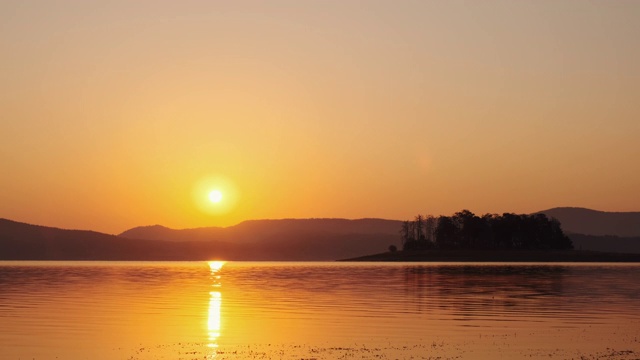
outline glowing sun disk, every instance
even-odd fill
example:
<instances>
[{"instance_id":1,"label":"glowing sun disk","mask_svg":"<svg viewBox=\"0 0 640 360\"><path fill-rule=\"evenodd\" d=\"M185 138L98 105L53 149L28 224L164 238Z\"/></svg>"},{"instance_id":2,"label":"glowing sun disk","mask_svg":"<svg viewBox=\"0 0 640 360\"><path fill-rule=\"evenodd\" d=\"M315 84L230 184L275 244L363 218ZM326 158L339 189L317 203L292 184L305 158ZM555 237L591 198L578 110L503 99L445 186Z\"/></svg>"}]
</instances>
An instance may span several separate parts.
<instances>
[{"instance_id":1,"label":"glowing sun disk","mask_svg":"<svg viewBox=\"0 0 640 360\"><path fill-rule=\"evenodd\" d=\"M214 190L210 192L208 196L210 201L214 203L218 203L222 200L223 196L222 192L218 190Z\"/></svg>"}]
</instances>

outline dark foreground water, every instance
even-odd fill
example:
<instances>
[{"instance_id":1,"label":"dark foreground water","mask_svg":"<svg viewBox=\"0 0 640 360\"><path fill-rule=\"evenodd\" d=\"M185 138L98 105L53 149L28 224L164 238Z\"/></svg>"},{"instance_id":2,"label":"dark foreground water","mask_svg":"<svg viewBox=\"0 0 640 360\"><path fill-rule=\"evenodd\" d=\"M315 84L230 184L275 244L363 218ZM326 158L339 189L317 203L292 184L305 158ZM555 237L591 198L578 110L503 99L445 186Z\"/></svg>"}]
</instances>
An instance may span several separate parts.
<instances>
[{"instance_id":1,"label":"dark foreground water","mask_svg":"<svg viewBox=\"0 0 640 360\"><path fill-rule=\"evenodd\" d=\"M0 359L449 359L518 359L522 358L585 359L640 359L640 265L506 264L455 264L271 263L195 262L173 263L63 262L0 262Z\"/></svg>"}]
</instances>

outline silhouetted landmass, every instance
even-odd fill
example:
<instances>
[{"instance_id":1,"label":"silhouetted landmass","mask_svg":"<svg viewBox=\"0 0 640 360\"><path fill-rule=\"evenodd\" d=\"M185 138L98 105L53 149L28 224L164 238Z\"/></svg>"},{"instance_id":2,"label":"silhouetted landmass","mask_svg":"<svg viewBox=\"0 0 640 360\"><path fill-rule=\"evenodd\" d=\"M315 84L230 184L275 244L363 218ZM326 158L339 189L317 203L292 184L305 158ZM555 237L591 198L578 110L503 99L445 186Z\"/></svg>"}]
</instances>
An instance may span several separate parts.
<instances>
[{"instance_id":1,"label":"silhouetted landmass","mask_svg":"<svg viewBox=\"0 0 640 360\"><path fill-rule=\"evenodd\" d=\"M390 246L389 252L348 259L344 261L409 261L458 262L640 262L640 254L625 254L605 252L573 250L572 240L564 234L559 221L542 213L530 214L515 214L507 213L500 215L488 214L478 216L467 210L463 210L451 216L416 216L413 221L404 221L400 229L403 251L398 252Z\"/></svg>"},{"instance_id":2,"label":"silhouetted landmass","mask_svg":"<svg viewBox=\"0 0 640 360\"><path fill-rule=\"evenodd\" d=\"M135 228L117 236L88 231L67 230L26 224L0 218L0 259L5 260L205 260L214 259L237 260L284 260L288 261L329 260L356 256L374 251L387 249L390 244L399 244L397 229L399 221L372 219L351 220L339 219L267 220L248 221L228 228L209 228L174 230L159 226ZM128 238L134 234L137 238Z\"/></svg>"},{"instance_id":3,"label":"silhouetted landmass","mask_svg":"<svg viewBox=\"0 0 640 360\"><path fill-rule=\"evenodd\" d=\"M569 234L569 236L573 241L575 249L582 250L600 251L622 253L633 253L640 254L640 237L629 237L607 236L599 236L579 234Z\"/></svg>"},{"instance_id":4,"label":"silhouetted landmass","mask_svg":"<svg viewBox=\"0 0 640 360\"><path fill-rule=\"evenodd\" d=\"M356 234L367 235L378 235L382 234L397 237L397 231L400 221L379 219L360 219L356 220L338 219L281 219L279 220L249 220L236 225L224 228L220 227L208 227L177 230L158 225L133 228L120 234L119 237L155 240L178 241L196 241L227 240L239 243L249 243L263 241L300 241L299 237L312 236L312 237ZM389 244L384 245L385 249Z\"/></svg>"},{"instance_id":5,"label":"silhouetted landmass","mask_svg":"<svg viewBox=\"0 0 640 360\"><path fill-rule=\"evenodd\" d=\"M75 230L69 230L26 224L0 218L0 259L5 260L126 260L149 259L164 259L165 255L170 254L171 249L163 242L159 243L148 240L131 240L91 231Z\"/></svg>"},{"instance_id":6,"label":"silhouetted landmass","mask_svg":"<svg viewBox=\"0 0 640 360\"><path fill-rule=\"evenodd\" d=\"M360 219L356 220L338 219L283 219L279 220L252 220L243 222L237 225L224 228L212 227L176 230L158 226L136 228L126 231L118 236L176 242L185 241L203 242L207 243L221 241L230 245L221 254L225 259L236 260L333 260L341 258L343 254L354 256L373 251L387 249L390 244L399 244L397 229L401 221L378 219Z\"/></svg>"},{"instance_id":7,"label":"silhouetted landmass","mask_svg":"<svg viewBox=\"0 0 640 360\"><path fill-rule=\"evenodd\" d=\"M260 220L247 221L227 228L213 227L177 230L158 225L136 228L126 231L119 236L109 235L91 231L69 230L26 224L0 218L0 259L30 260L205 260L210 259L245 260L331 260L349 258L386 251L393 246L400 250L402 221L375 219L350 220L342 219L306 219ZM598 251L640 253L640 236L628 237L584 235L568 231L589 230L575 226L567 228L560 213L561 225L572 241L576 250L594 250ZM637 221L620 221L615 226L620 227L614 235L633 234ZM606 218L610 218L609 214L590 210L568 208L568 213L602 215ZM635 213L614 213L613 218L633 218ZM574 219L578 224L601 221L588 217L584 220Z\"/></svg>"},{"instance_id":8,"label":"silhouetted landmass","mask_svg":"<svg viewBox=\"0 0 640 360\"><path fill-rule=\"evenodd\" d=\"M387 249L392 245L400 247L400 241L397 237L397 230L401 221L374 219L353 220L337 219L290 219L288 220L263 220L247 221L228 228L212 227L179 230L171 229L159 225L133 228L119 235L123 237L154 240L179 241L227 241L234 243L271 242L280 249L287 248L286 242L293 244L302 241L301 237L308 237L312 239L318 239L323 237L342 236L348 237L349 234L358 234L362 237L373 236L383 239L388 238L388 242L381 249L378 241L371 241L367 247L364 243L361 247L350 245L353 251L362 250L359 255ZM575 249L614 252L640 253L640 241L636 238L595 237L591 236L586 237L567 230L560 213L560 221L562 229L572 241ZM618 233L629 233L636 223L632 222L617 222L623 229ZM613 213L625 218L636 213ZM589 210L583 212L579 208L576 214L593 212ZM574 208L559 208L568 209L569 213L573 213ZM328 260L332 254L324 252ZM541 212L551 217L547 212ZM425 227L428 219L425 217ZM296 252L301 250L290 250Z\"/></svg>"},{"instance_id":9,"label":"silhouetted landmass","mask_svg":"<svg viewBox=\"0 0 640 360\"><path fill-rule=\"evenodd\" d=\"M541 213L531 215L506 213L501 215L489 214L478 216L467 210L463 210L451 216L416 216L414 221L405 221L400 230L404 251L431 249L449 250L453 249L472 250L567 250L573 248L572 242L562 231L560 222Z\"/></svg>"},{"instance_id":10,"label":"silhouetted landmass","mask_svg":"<svg viewBox=\"0 0 640 360\"><path fill-rule=\"evenodd\" d=\"M582 208L568 207L560 207L538 212L544 214L550 217L558 219L562 225L563 230L568 233L575 233L588 235L605 236L634 237L640 237L640 212L605 212Z\"/></svg>"},{"instance_id":11,"label":"silhouetted landmass","mask_svg":"<svg viewBox=\"0 0 640 360\"><path fill-rule=\"evenodd\" d=\"M132 239L162 240L165 241L206 241L214 239L220 239L223 235L226 229L218 227L212 227L188 229L183 229L179 230L173 229L159 225L154 225L150 226L143 226L130 229L117 236Z\"/></svg>"},{"instance_id":12,"label":"silhouetted landmass","mask_svg":"<svg viewBox=\"0 0 640 360\"><path fill-rule=\"evenodd\" d=\"M430 250L404 251L382 253L341 260L342 261L374 261L407 262L640 262L640 254L629 254L576 250L472 250L468 249L464 250L446 250L432 249Z\"/></svg>"},{"instance_id":13,"label":"silhouetted landmass","mask_svg":"<svg viewBox=\"0 0 640 360\"><path fill-rule=\"evenodd\" d=\"M582 208L570 207L560 207L538 212L559 220L565 233L571 238L575 249L625 253L640 253L640 212L606 212Z\"/></svg>"}]
</instances>

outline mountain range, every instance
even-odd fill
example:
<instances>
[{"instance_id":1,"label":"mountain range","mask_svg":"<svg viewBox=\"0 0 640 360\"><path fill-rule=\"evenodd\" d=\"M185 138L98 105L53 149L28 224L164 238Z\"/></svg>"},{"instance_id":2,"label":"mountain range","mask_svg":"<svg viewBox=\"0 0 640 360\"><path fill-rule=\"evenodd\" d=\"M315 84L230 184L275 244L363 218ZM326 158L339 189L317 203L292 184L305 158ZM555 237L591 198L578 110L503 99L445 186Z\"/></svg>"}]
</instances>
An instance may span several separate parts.
<instances>
[{"instance_id":1,"label":"mountain range","mask_svg":"<svg viewBox=\"0 0 640 360\"><path fill-rule=\"evenodd\" d=\"M68 230L26 224L0 218L0 259L51 260L203 260L214 259L237 260L285 260L290 261L331 260L384 251L392 244L398 246L400 241L398 234L401 221L374 219L348 220L344 219L306 219L256 220L246 221L234 226L224 228L216 227L176 230L157 225L133 228L117 236L88 231Z\"/></svg>"},{"instance_id":2,"label":"mountain range","mask_svg":"<svg viewBox=\"0 0 640 360\"><path fill-rule=\"evenodd\" d=\"M599 251L627 253L640 253L640 212L607 212L575 207L559 207L540 212L560 220L564 232L571 238L576 249Z\"/></svg>"},{"instance_id":3,"label":"mountain range","mask_svg":"<svg viewBox=\"0 0 640 360\"><path fill-rule=\"evenodd\" d=\"M61 229L27 224L0 218L0 260L203 260L214 259L237 260L285 260L289 261L332 260L354 257L386 251L391 244L400 247L399 231L403 221L378 219L306 219L252 220L228 227L211 227L177 230L158 225L132 228L118 235L111 235L90 231ZM560 220L564 231L572 238L576 249L616 252L640 253L640 212L604 212L580 208L555 208L539 212Z\"/></svg>"},{"instance_id":4,"label":"mountain range","mask_svg":"<svg viewBox=\"0 0 640 360\"><path fill-rule=\"evenodd\" d=\"M568 233L576 233L599 236L610 236L633 237L640 236L640 212L607 212L588 209L584 208L566 207L560 207L539 212L557 219L561 222L564 231Z\"/></svg>"}]
</instances>

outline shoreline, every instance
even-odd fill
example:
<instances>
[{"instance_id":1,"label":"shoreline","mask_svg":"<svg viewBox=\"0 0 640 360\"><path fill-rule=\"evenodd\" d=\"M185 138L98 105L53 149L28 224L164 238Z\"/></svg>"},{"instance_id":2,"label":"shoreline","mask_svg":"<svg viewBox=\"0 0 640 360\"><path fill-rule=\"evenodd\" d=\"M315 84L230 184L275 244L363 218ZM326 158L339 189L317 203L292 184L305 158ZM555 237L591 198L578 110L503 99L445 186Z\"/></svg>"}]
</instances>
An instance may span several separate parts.
<instances>
[{"instance_id":1,"label":"shoreline","mask_svg":"<svg viewBox=\"0 0 640 360\"><path fill-rule=\"evenodd\" d=\"M405 251L389 252L338 260L345 262L360 262L364 261L381 262L599 262L603 263L612 262L621 262L636 263L640 262L640 254L622 253L615 253L581 250L436 250Z\"/></svg>"}]
</instances>

